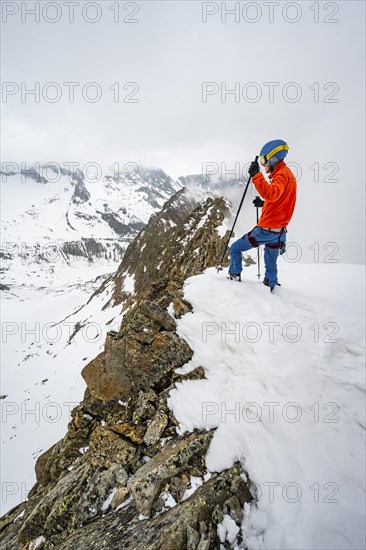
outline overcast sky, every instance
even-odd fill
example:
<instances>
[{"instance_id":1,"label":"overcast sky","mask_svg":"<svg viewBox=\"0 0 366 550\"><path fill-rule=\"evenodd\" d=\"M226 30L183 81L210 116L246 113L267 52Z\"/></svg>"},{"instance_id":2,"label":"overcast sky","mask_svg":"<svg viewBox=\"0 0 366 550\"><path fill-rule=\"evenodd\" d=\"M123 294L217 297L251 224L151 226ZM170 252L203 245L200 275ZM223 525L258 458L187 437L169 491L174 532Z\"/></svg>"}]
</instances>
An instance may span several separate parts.
<instances>
[{"instance_id":1,"label":"overcast sky","mask_svg":"<svg viewBox=\"0 0 366 550\"><path fill-rule=\"evenodd\" d=\"M255 156L266 141L278 138L288 141L290 148L288 161L301 167L297 216L293 222L293 235L308 242L338 242L341 248L340 260L363 262L363 236L365 171L364 166L365 134L364 120L365 58L365 2L213 2L187 1L107 2L79 2L74 4L74 22L70 22L70 8L63 2L48 2L41 2L40 22L20 8L34 9L36 2L2 2L2 162L87 162L96 162L104 166L134 162L161 167L174 177L191 173L200 173L204 162L217 162L232 170L237 162L242 168ZM30 94L22 99L21 90L34 88L38 81L41 91L38 104ZM90 82L97 82L102 97L96 102L88 102L83 96L81 89L93 100L96 88ZM76 82L74 103L69 102L69 88L64 82ZM56 87L46 85L55 82L61 98L56 102L45 101L55 96ZM206 81L211 92L203 102L202 89ZM238 94L225 95L225 88L237 90ZM225 14L225 7L237 10L235 15ZM120 102L114 102L117 85L120 92Z\"/></svg>"}]
</instances>

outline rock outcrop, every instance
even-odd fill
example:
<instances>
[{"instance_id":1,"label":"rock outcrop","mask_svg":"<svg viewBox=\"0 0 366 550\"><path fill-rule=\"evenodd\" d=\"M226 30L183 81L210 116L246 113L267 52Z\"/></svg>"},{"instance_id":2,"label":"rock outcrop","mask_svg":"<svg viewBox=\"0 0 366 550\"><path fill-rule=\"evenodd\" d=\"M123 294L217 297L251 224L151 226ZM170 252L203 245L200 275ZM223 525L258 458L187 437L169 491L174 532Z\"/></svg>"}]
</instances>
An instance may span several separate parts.
<instances>
[{"instance_id":1,"label":"rock outcrop","mask_svg":"<svg viewBox=\"0 0 366 550\"><path fill-rule=\"evenodd\" d=\"M217 525L227 513L240 525L244 503L252 500L246 474L239 463L220 473L207 471L205 459L213 431L196 431L181 435L177 434L177 422L167 404L168 393L182 380L204 378L204 369L199 367L185 375L178 374L175 370L191 359L193 352L188 345L176 332L176 319L189 312L193 307L184 299L183 285L186 278L216 264L227 235L221 229L229 207L223 199L210 199L197 207L180 192L165 205L164 216L155 216L131 244L115 277L116 289L112 300L122 303L125 311L120 330L108 332L104 351L83 368L82 374L87 385L83 401L73 410L66 435L38 458L35 468L37 479L26 500L0 519L0 534L3 549L14 550L33 548L74 550L82 548L177 550L184 549L200 550L218 548ZM126 278L134 276L134 292L124 290Z\"/></svg>"}]
</instances>

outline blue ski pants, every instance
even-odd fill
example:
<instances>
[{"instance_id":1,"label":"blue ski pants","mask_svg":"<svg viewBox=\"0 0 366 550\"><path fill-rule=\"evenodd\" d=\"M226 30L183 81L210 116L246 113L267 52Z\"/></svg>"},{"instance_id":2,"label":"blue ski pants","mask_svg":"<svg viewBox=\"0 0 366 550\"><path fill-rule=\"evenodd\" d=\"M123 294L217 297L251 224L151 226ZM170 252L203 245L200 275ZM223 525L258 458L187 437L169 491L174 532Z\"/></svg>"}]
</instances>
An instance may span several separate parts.
<instances>
[{"instance_id":1,"label":"blue ski pants","mask_svg":"<svg viewBox=\"0 0 366 550\"><path fill-rule=\"evenodd\" d=\"M286 230L280 233L267 230L257 226L248 233L233 243L230 248L230 265L229 272L232 274L239 274L242 270L242 252L261 245L265 245L264 259L265 267L265 275L268 279L270 288L275 286L277 282L277 259L281 247L286 241Z\"/></svg>"}]
</instances>

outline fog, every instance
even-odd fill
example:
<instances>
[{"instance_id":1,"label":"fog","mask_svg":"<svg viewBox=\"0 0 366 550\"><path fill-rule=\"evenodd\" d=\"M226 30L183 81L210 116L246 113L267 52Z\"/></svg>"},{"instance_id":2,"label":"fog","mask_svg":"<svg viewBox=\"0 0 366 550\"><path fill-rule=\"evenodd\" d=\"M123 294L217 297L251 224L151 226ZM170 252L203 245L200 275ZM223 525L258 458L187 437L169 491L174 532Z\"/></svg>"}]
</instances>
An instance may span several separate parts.
<instances>
[{"instance_id":1,"label":"fog","mask_svg":"<svg viewBox=\"0 0 366 550\"><path fill-rule=\"evenodd\" d=\"M97 163L105 167L132 162L162 168L173 177L205 171L205 163L216 163L218 175L234 170L242 177L248 164L266 141L279 138L287 141L290 148L287 160L298 176L298 199L296 211L289 228L288 240L300 244L303 261L316 261L313 250L318 247L318 261L337 260L343 262L364 263L365 111L364 2L189 2L185 1L105 2L2 2L2 163L68 162ZM255 212L246 207L239 221L240 232L255 225Z\"/></svg>"}]
</instances>

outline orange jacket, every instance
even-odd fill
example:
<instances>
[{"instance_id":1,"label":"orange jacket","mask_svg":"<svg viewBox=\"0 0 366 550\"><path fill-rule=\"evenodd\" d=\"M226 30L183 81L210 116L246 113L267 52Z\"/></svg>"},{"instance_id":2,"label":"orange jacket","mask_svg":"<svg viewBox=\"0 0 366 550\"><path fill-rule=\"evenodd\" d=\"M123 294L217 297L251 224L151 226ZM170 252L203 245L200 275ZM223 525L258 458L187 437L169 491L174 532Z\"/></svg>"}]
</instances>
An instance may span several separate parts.
<instances>
[{"instance_id":1,"label":"orange jacket","mask_svg":"<svg viewBox=\"0 0 366 550\"><path fill-rule=\"evenodd\" d=\"M295 176L284 161L280 161L269 176L271 183L267 183L263 175L259 172L253 176L252 181L255 187L265 202L264 203L261 216L259 220L258 225L263 228L278 228L287 226L292 217L295 206L297 185Z\"/></svg>"}]
</instances>

